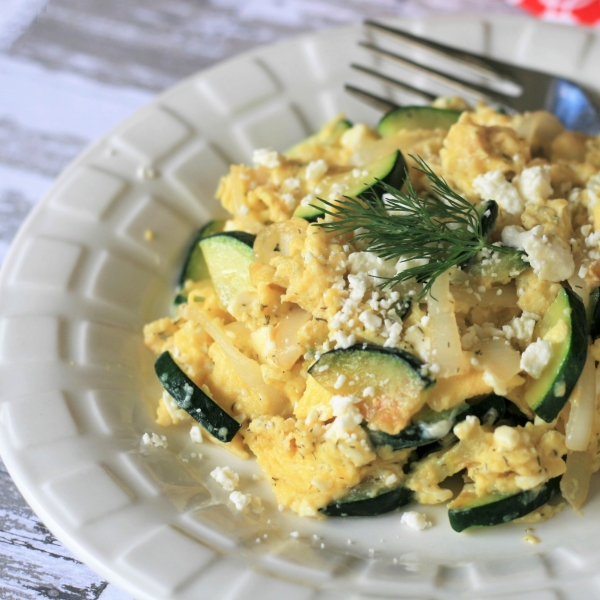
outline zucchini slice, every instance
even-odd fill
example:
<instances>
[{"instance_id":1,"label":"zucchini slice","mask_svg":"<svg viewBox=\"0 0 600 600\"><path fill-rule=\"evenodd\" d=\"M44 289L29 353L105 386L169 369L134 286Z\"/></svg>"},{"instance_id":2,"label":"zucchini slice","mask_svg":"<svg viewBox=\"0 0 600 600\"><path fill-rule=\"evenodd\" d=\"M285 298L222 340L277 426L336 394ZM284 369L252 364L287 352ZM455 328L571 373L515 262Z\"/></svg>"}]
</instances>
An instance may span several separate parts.
<instances>
[{"instance_id":1,"label":"zucchini slice","mask_svg":"<svg viewBox=\"0 0 600 600\"><path fill-rule=\"evenodd\" d=\"M393 307L397 315L400 319L404 319L409 312L412 307L412 299L408 296L397 301Z\"/></svg>"},{"instance_id":2,"label":"zucchini slice","mask_svg":"<svg viewBox=\"0 0 600 600\"><path fill-rule=\"evenodd\" d=\"M309 160L312 155L314 148L319 145L334 145L344 133L353 126L351 122L346 119L341 119L333 123L327 123L322 129L288 149L284 154L289 159L303 161Z\"/></svg>"},{"instance_id":3,"label":"zucchini slice","mask_svg":"<svg viewBox=\"0 0 600 600\"><path fill-rule=\"evenodd\" d=\"M307 370L317 382L334 394L345 395L353 395L363 398L359 406L368 423L380 430L396 434L400 428L412 414L423 406L427 390L434 384L434 380L426 373L426 365L417 357L401 349L389 348L368 344L357 344L345 349L338 349L325 353Z\"/></svg>"},{"instance_id":4,"label":"zucchini slice","mask_svg":"<svg viewBox=\"0 0 600 600\"><path fill-rule=\"evenodd\" d=\"M172 396L176 403L192 417L213 436L222 442L230 442L242 426L236 421L190 379L176 363L168 351L166 351L159 355L155 362L155 371L164 389Z\"/></svg>"},{"instance_id":5,"label":"zucchini slice","mask_svg":"<svg viewBox=\"0 0 600 600\"><path fill-rule=\"evenodd\" d=\"M397 150L391 154L373 162L362 169L354 169L324 178L320 186L322 190L320 195L327 200L332 189L341 188L344 196L359 197L368 199L368 192L377 192L380 181L399 189L403 186L407 173L406 163L401 152ZM323 215L323 204L318 197L311 205L300 205L295 210L293 216L313 221Z\"/></svg>"},{"instance_id":6,"label":"zucchini slice","mask_svg":"<svg viewBox=\"0 0 600 600\"><path fill-rule=\"evenodd\" d=\"M328 516L355 517L374 516L390 512L411 502L414 497L413 491L401 484L395 487L385 484L385 478L375 476L371 476L350 490L348 494L342 498L331 503L320 509L320 512Z\"/></svg>"},{"instance_id":7,"label":"zucchini slice","mask_svg":"<svg viewBox=\"0 0 600 600\"><path fill-rule=\"evenodd\" d=\"M563 341L553 343L553 355L538 379L531 381L523 397L535 413L546 422L551 422L556 418L570 397L571 393L581 374L587 357L588 338L586 312L582 301L577 294L567 288L562 288L542 319L536 324L533 334L534 339L543 338L554 327L562 322L567 326Z\"/></svg>"},{"instance_id":8,"label":"zucchini slice","mask_svg":"<svg viewBox=\"0 0 600 600\"><path fill-rule=\"evenodd\" d=\"M380 431L367 430L371 442L376 446L390 446L394 450L431 444L440 440L449 434L457 423L463 420L468 416L477 416L481 423L491 425L503 417L506 410L506 404L505 399L494 394L490 394L472 406L464 402L448 410L437 412L426 406L413 417L411 424L397 435L390 435Z\"/></svg>"},{"instance_id":9,"label":"zucchini slice","mask_svg":"<svg viewBox=\"0 0 600 600\"><path fill-rule=\"evenodd\" d=\"M526 515L547 503L553 497L559 492L561 476L548 480L548 481L530 490L520 492L516 494L495 494L479 497L475 495L473 484L467 484L457 498L448 504L448 514L451 527L456 531L460 532L472 527L491 526L506 523Z\"/></svg>"},{"instance_id":10,"label":"zucchini slice","mask_svg":"<svg viewBox=\"0 0 600 600\"><path fill-rule=\"evenodd\" d=\"M241 292L252 289L250 281L249 268L254 260L254 254L253 247L255 236L246 232L236 231L212 234L200 240L199 245L206 261L213 284L222 306L226 308L233 297Z\"/></svg>"},{"instance_id":11,"label":"zucchini slice","mask_svg":"<svg viewBox=\"0 0 600 600\"><path fill-rule=\"evenodd\" d=\"M593 342L600 337L600 287L595 287L590 293L589 301L587 311L588 321L590 333Z\"/></svg>"},{"instance_id":12,"label":"zucchini slice","mask_svg":"<svg viewBox=\"0 0 600 600\"><path fill-rule=\"evenodd\" d=\"M497 254L492 258L474 262L468 265L465 270L474 285L482 285L489 287L494 284L506 284L531 266L524 259L525 253L511 253L509 254Z\"/></svg>"},{"instance_id":13,"label":"zucchini slice","mask_svg":"<svg viewBox=\"0 0 600 600\"><path fill-rule=\"evenodd\" d=\"M462 112L458 110L445 109L428 106L406 106L393 109L382 117L377 125L377 129L382 137L387 137L392 136L403 130L428 129L449 129L453 124L457 122Z\"/></svg>"},{"instance_id":14,"label":"zucchini slice","mask_svg":"<svg viewBox=\"0 0 600 600\"><path fill-rule=\"evenodd\" d=\"M491 234L495 226L499 210L497 202L493 200L484 200L477 208L478 211L481 217L482 231L483 237L487 240Z\"/></svg>"},{"instance_id":15,"label":"zucchini slice","mask_svg":"<svg viewBox=\"0 0 600 600\"><path fill-rule=\"evenodd\" d=\"M214 220L209 222L201 228L198 231L193 237L188 249L178 280L178 286L182 287L187 280L198 281L202 281L210 277L209 271L199 243L202 239L208 236L222 231L225 224L225 220Z\"/></svg>"}]
</instances>

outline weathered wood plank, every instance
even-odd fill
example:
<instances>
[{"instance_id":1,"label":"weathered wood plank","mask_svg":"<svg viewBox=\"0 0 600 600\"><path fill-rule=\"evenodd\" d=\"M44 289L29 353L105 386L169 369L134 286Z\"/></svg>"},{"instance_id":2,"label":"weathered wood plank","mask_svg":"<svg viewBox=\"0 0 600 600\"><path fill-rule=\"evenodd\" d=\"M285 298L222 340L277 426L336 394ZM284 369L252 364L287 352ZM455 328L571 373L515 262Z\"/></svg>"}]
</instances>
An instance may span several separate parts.
<instances>
[{"instance_id":1,"label":"weathered wood plank","mask_svg":"<svg viewBox=\"0 0 600 600\"><path fill-rule=\"evenodd\" d=\"M59 543L33 513L16 488L4 466L0 463L0 597L4 600L29 600L35 598L55 598L63 600L97 600L107 586L106 582L73 557L70 552Z\"/></svg>"},{"instance_id":2,"label":"weathered wood plank","mask_svg":"<svg viewBox=\"0 0 600 600\"><path fill-rule=\"evenodd\" d=\"M240 2L229 0L213 0L201 2L194 0L141 0L124 2L120 0L52 0L36 21L14 45L10 53L31 59L52 69L68 70L93 79L119 85L158 90L218 61L248 49L304 32L349 23L359 22L366 17L418 16L443 12L465 12L471 14L487 12L513 12L517 10L498 0L449 0L443 4L434 0L319 0L308 2L301 0L268 0Z\"/></svg>"}]
</instances>

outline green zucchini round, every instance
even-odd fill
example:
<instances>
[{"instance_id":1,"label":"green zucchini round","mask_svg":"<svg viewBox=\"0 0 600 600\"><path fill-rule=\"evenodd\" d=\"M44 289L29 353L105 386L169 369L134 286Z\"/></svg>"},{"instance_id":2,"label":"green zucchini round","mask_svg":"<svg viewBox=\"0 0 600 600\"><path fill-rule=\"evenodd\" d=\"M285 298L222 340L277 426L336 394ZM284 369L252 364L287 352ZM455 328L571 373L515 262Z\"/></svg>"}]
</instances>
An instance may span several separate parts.
<instances>
[{"instance_id":1,"label":"green zucchini round","mask_svg":"<svg viewBox=\"0 0 600 600\"><path fill-rule=\"evenodd\" d=\"M378 193L381 188L381 183L386 183L397 189L402 188L408 172L405 160L401 152L397 149L395 152L359 169L359 175L355 174L356 169L326 178L320 186L324 191L320 194L327 200L330 189L337 184L342 184L346 186L343 196L356 197L368 199L370 193ZM294 212L293 216L305 219L312 222L324 215L325 205L321 198L316 198L312 205L298 206ZM363 171L367 172L363 176Z\"/></svg>"},{"instance_id":2,"label":"green zucchini round","mask_svg":"<svg viewBox=\"0 0 600 600\"><path fill-rule=\"evenodd\" d=\"M460 532L473 527L492 526L509 522L526 515L547 503L551 499L559 492L561 477L556 477L530 490L520 492L512 495L500 494L491 494L487 496L477 497L472 492L463 490L459 496L448 505L448 514L451 527L456 531Z\"/></svg>"},{"instance_id":3,"label":"green zucchini round","mask_svg":"<svg viewBox=\"0 0 600 600\"><path fill-rule=\"evenodd\" d=\"M372 481L367 480L354 488L343 498L333 502L320 509L320 512L328 516L347 517L360 517L375 516L393 511L411 502L414 498L414 492L403 485L393 488L374 485Z\"/></svg>"},{"instance_id":4,"label":"green zucchini round","mask_svg":"<svg viewBox=\"0 0 600 600\"><path fill-rule=\"evenodd\" d=\"M453 124L457 122L463 111L438 108L430 106L402 106L404 107L395 108L384 115L380 120L377 126L378 131L382 137L388 137L396 134L402 130L429 129L449 129Z\"/></svg>"},{"instance_id":5,"label":"green zucchini round","mask_svg":"<svg viewBox=\"0 0 600 600\"><path fill-rule=\"evenodd\" d=\"M166 351L159 355L155 362L155 372L164 389L168 392L178 405L191 416L205 429L213 436L222 442L230 442L240 429L241 425L213 400L198 387L183 371L176 363L168 351Z\"/></svg>"},{"instance_id":6,"label":"green zucchini round","mask_svg":"<svg viewBox=\"0 0 600 600\"><path fill-rule=\"evenodd\" d=\"M539 378L531 381L524 395L525 400L536 414L546 422L551 422L556 418L568 400L580 376L587 358L588 342L588 330L586 312L582 301L579 296L569 289L563 287L541 320L536 325L533 338L543 338L546 333L561 320L565 321L569 328L569 333L561 344L553 344L553 356Z\"/></svg>"}]
</instances>

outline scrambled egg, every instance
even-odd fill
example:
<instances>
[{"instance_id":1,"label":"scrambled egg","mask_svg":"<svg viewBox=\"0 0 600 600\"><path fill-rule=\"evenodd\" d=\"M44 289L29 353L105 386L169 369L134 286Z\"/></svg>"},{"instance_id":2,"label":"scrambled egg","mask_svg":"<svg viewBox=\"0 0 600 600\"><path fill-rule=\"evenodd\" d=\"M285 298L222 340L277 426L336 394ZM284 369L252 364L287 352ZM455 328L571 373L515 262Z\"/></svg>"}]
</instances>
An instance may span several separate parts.
<instances>
[{"instance_id":1,"label":"scrambled egg","mask_svg":"<svg viewBox=\"0 0 600 600\"><path fill-rule=\"evenodd\" d=\"M339 116L317 134L283 154L266 148L255 153L253 166L234 165L221 181L216 196L231 214L223 230L255 233L254 260L249 269L250 290L233 297L227 306L222 306L210 280L186 283L181 293L187 297L174 318L162 318L144 327L145 343L156 354L168 350L185 373L243 426L229 449L241 456L253 454L271 482L278 503L304 516L311 516L371 476L408 486L422 503L447 502L453 493L439 484L460 471L477 496L528 490L566 472L569 403L553 423L501 424L495 427L472 416L454 427L456 443L420 459L411 448L399 451L374 446L367 431L376 428L393 435L410 425L412 419L424 406L439 412L496 391L532 420L533 414L523 397L533 376L521 358L534 342L533 330L567 280L585 301L600 279L600 139L565 131L552 116L542 113L508 116L482 105L466 110L451 128L404 130L384 139L369 125L350 125ZM330 183L338 173L354 173L397 148L407 157L412 184L419 193L430 192L430 183L409 156L419 156L456 191L474 204L493 198L500 209L492 240L508 244L518 238L527 251L528 268L502 277L480 277L474 286L455 268L440 292L449 307L444 331L431 312L427 300L415 301L404 315L397 309L402 298L416 298L420 284L413 280L392 289L380 289L380 281L414 265L410 261L382 260L349 234L338 235L292 215L325 194L332 202L346 191ZM325 352L362 343L403 350L422 360L436 384L392 403L392 419L381 419L378 381L362 380L319 382L307 371ZM193 421L166 392L158 399L157 424L167 427ZM590 471L600 468L600 418L596 412L586 451L592 457ZM231 357L238 351L261 379L259 389ZM440 334L457 345L454 357L439 358L437 346ZM216 341L206 330L207 318L224 336ZM591 352L600 361L600 348L594 344ZM455 371L443 370L452 359Z\"/></svg>"}]
</instances>

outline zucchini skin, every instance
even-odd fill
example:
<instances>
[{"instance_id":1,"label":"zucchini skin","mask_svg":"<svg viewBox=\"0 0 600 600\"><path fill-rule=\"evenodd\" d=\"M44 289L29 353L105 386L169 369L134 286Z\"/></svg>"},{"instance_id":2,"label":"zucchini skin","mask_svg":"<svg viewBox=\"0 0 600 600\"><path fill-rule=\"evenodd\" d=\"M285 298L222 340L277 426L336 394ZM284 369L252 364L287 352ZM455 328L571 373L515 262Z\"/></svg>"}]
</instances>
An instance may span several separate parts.
<instances>
[{"instance_id":1,"label":"zucchini skin","mask_svg":"<svg viewBox=\"0 0 600 600\"><path fill-rule=\"evenodd\" d=\"M386 183L398 189L402 188L408 174L407 164L401 151L397 149L395 152L366 166L365 169L372 170L380 163L386 160L392 162L387 171L380 178L379 173L374 175L370 174L371 179L370 183L361 182L360 184L356 184L345 193L346 196L355 196L368 201L373 194L378 195L382 190L382 183ZM321 201L318 197L313 204L308 206L298 206L294 212L293 216L305 219L309 222L314 222L324 214Z\"/></svg>"},{"instance_id":2,"label":"zucchini skin","mask_svg":"<svg viewBox=\"0 0 600 600\"><path fill-rule=\"evenodd\" d=\"M224 226L225 221L219 220L214 220L209 222L198 230L196 234L193 236L185 256L177 283L179 289L183 286L186 280L190 279L197 281L209 278L208 268L199 246L199 242L210 235L220 232Z\"/></svg>"},{"instance_id":3,"label":"zucchini skin","mask_svg":"<svg viewBox=\"0 0 600 600\"><path fill-rule=\"evenodd\" d=\"M370 498L365 498L357 500L352 500L352 492L347 496L339 500L335 501L318 510L327 516L344 517L362 517L375 516L393 511L409 503L414 499L414 492L405 486L400 486L389 491Z\"/></svg>"},{"instance_id":4,"label":"zucchini skin","mask_svg":"<svg viewBox=\"0 0 600 600\"><path fill-rule=\"evenodd\" d=\"M379 431L366 430L374 446L390 446L394 450L406 448L423 446L437 443L446 436L430 437L424 435L423 428L418 422L410 425L398 434L392 435ZM506 399L491 393L476 404L464 406L454 414L449 414L447 418L452 421L449 434L455 425L470 416L476 416L482 424L491 425L503 417L506 411Z\"/></svg>"},{"instance_id":5,"label":"zucchini skin","mask_svg":"<svg viewBox=\"0 0 600 600\"><path fill-rule=\"evenodd\" d=\"M229 231L227 232L218 232L204 237L203 240L218 237L228 237L233 238L243 243L253 249L254 242L257 236L243 231Z\"/></svg>"},{"instance_id":6,"label":"zucchini skin","mask_svg":"<svg viewBox=\"0 0 600 600\"><path fill-rule=\"evenodd\" d=\"M253 247L256 236L242 231L228 231L207 236L200 241L199 245L203 252L214 288L222 306L226 308L235 294L246 291L252 287L250 282L249 267L254 260L254 254Z\"/></svg>"},{"instance_id":7,"label":"zucchini skin","mask_svg":"<svg viewBox=\"0 0 600 600\"><path fill-rule=\"evenodd\" d=\"M493 200L487 200L482 203L480 210L481 210L481 221L483 237L487 240L491 234L495 226L499 211L497 202Z\"/></svg>"},{"instance_id":8,"label":"zucchini skin","mask_svg":"<svg viewBox=\"0 0 600 600\"><path fill-rule=\"evenodd\" d=\"M551 422L556 418L567 402L581 374L587 357L588 345L587 319L584 305L580 297L568 288L564 287L558 294L564 294L571 309L570 320L570 335L569 348L552 381L541 398L537 399L534 396L537 380L533 384L525 393L525 399L536 414L546 422ZM555 392L558 383L564 383L564 393L559 396Z\"/></svg>"},{"instance_id":9,"label":"zucchini skin","mask_svg":"<svg viewBox=\"0 0 600 600\"><path fill-rule=\"evenodd\" d=\"M560 476L548 481L535 488L512 495L502 497L498 500L474 506L457 509L449 509L448 513L450 524L453 530L460 532L472 527L492 526L509 522L526 515L545 504L560 491Z\"/></svg>"},{"instance_id":10,"label":"zucchini skin","mask_svg":"<svg viewBox=\"0 0 600 600\"><path fill-rule=\"evenodd\" d=\"M428 106L406 106L392 109L381 118L377 126L378 131L382 137L388 137L394 135L402 130L427 129L443 128L447 129L457 121L463 111L439 108Z\"/></svg>"},{"instance_id":11,"label":"zucchini skin","mask_svg":"<svg viewBox=\"0 0 600 600\"><path fill-rule=\"evenodd\" d=\"M590 294L588 319L589 323L590 335L593 342L600 337L600 287L595 287Z\"/></svg>"},{"instance_id":12,"label":"zucchini skin","mask_svg":"<svg viewBox=\"0 0 600 600\"><path fill-rule=\"evenodd\" d=\"M417 376L421 379L424 384L424 389L434 385L435 380L430 377L423 372L425 364L419 358L408 352L399 348L391 348L365 343L358 343L346 348L340 348L324 353L322 356L330 357L334 355L341 355L356 352L361 352L376 353L393 357L408 364ZM319 361L317 361L308 369L308 373L318 378Z\"/></svg>"},{"instance_id":13,"label":"zucchini skin","mask_svg":"<svg viewBox=\"0 0 600 600\"><path fill-rule=\"evenodd\" d=\"M186 375L176 363L168 351L166 351L159 355L155 362L155 371L159 380L165 389L173 398L178 405L197 421L200 425L221 442L230 442L242 426L206 394Z\"/></svg>"}]
</instances>

